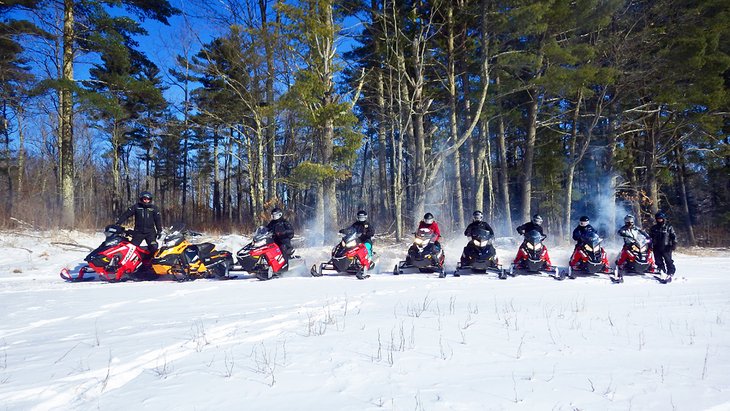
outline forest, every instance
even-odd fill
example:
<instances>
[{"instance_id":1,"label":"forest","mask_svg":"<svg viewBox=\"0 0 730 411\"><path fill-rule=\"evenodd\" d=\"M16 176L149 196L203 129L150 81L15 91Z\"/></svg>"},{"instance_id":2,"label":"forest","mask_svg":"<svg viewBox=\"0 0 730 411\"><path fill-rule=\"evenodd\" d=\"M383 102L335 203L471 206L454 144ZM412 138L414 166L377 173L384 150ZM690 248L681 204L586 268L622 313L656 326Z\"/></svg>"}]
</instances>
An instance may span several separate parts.
<instances>
[{"instance_id":1,"label":"forest","mask_svg":"<svg viewBox=\"0 0 730 411\"><path fill-rule=\"evenodd\" d=\"M0 0L0 227L103 229L146 190L152 192L166 224L178 223L201 229L248 233L269 219L271 207L280 206L294 226L327 237L352 220L359 209L367 210L380 235L406 239L425 212L433 212L445 232L460 232L478 209L501 235L514 235L514 228L539 212L553 238L567 240L580 215L586 215L609 238L622 223L625 213L635 214L645 227L659 209L667 213L683 245L717 246L730 244L730 2L722 0L290 0Z\"/></svg>"}]
</instances>

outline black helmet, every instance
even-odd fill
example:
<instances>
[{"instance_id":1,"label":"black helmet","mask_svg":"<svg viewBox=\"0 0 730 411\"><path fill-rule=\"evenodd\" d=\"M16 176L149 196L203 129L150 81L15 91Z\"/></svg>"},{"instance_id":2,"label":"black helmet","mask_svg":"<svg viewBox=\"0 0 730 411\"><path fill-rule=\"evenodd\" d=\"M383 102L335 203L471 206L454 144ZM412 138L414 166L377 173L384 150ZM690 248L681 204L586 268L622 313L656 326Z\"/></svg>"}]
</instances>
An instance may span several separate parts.
<instances>
[{"instance_id":1,"label":"black helmet","mask_svg":"<svg viewBox=\"0 0 730 411\"><path fill-rule=\"evenodd\" d=\"M139 201L142 202L146 199L150 201L150 203L153 199L153 197L151 193L147 191L144 191L139 194Z\"/></svg>"},{"instance_id":2,"label":"black helmet","mask_svg":"<svg viewBox=\"0 0 730 411\"><path fill-rule=\"evenodd\" d=\"M581 216L579 220L581 222L589 222L590 220L588 216Z\"/></svg>"},{"instance_id":3,"label":"black helmet","mask_svg":"<svg viewBox=\"0 0 730 411\"><path fill-rule=\"evenodd\" d=\"M359 210L357 213L357 221L358 221L362 222L367 221L368 216L367 212L363 210Z\"/></svg>"},{"instance_id":4,"label":"black helmet","mask_svg":"<svg viewBox=\"0 0 730 411\"><path fill-rule=\"evenodd\" d=\"M272 218L273 220L277 220L283 217L283 212L280 208L276 207L271 211Z\"/></svg>"},{"instance_id":5,"label":"black helmet","mask_svg":"<svg viewBox=\"0 0 730 411\"><path fill-rule=\"evenodd\" d=\"M434 218L433 214L429 212L430 213L426 213L423 217L423 221L427 224L430 224L434 222Z\"/></svg>"},{"instance_id":6,"label":"black helmet","mask_svg":"<svg viewBox=\"0 0 730 411\"><path fill-rule=\"evenodd\" d=\"M624 221L626 224L630 224L633 225L635 221L634 215L628 214L624 217Z\"/></svg>"},{"instance_id":7,"label":"black helmet","mask_svg":"<svg viewBox=\"0 0 730 411\"><path fill-rule=\"evenodd\" d=\"M538 214L534 214L532 218L532 223L537 225L541 225L543 221L542 217Z\"/></svg>"},{"instance_id":8,"label":"black helmet","mask_svg":"<svg viewBox=\"0 0 730 411\"><path fill-rule=\"evenodd\" d=\"M655 220L660 220L658 219L666 220L667 216L666 215L663 211L659 211L655 216Z\"/></svg>"},{"instance_id":9,"label":"black helmet","mask_svg":"<svg viewBox=\"0 0 730 411\"><path fill-rule=\"evenodd\" d=\"M473 220L476 221L480 222L483 221L483 214L481 211L477 210L478 211L474 211L473 216Z\"/></svg>"}]
</instances>

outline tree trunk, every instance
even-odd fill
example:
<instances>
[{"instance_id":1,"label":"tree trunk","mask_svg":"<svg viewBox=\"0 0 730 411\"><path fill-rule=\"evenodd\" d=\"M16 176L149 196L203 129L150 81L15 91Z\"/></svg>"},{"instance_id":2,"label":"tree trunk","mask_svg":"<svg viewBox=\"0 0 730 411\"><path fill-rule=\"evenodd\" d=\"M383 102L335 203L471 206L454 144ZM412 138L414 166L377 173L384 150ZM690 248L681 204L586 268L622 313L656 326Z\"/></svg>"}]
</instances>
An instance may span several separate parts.
<instances>
[{"instance_id":1,"label":"tree trunk","mask_svg":"<svg viewBox=\"0 0 730 411\"><path fill-rule=\"evenodd\" d=\"M25 171L25 137L24 110L21 102L16 109L16 117L18 128L18 164L17 187L17 192L22 195Z\"/></svg>"},{"instance_id":2,"label":"tree trunk","mask_svg":"<svg viewBox=\"0 0 730 411\"><path fill-rule=\"evenodd\" d=\"M659 203L658 184L656 168L657 166L657 142L660 140L659 135L661 133L660 124L659 110L657 110L649 132L649 139L647 139L647 152L648 156L647 167L647 179L648 195L650 203L650 208L652 215L656 214L659 209Z\"/></svg>"},{"instance_id":3,"label":"tree trunk","mask_svg":"<svg viewBox=\"0 0 730 411\"><path fill-rule=\"evenodd\" d=\"M583 94L579 92L576 106L573 114L568 164L567 163L566 180L565 186L566 190L563 207L565 215L564 213L563 231L566 235L571 232L571 220L572 200L573 184L575 172L575 169L582 157L576 153L577 148L578 130L578 123Z\"/></svg>"},{"instance_id":4,"label":"tree trunk","mask_svg":"<svg viewBox=\"0 0 730 411\"><path fill-rule=\"evenodd\" d=\"M64 0L63 47L62 88L60 94L60 109L61 113L60 136L60 181L61 203L61 225L67 228L71 228L75 225L74 160L73 119L73 99L70 87L74 80L74 43L75 39L74 26L74 0Z\"/></svg>"},{"instance_id":5,"label":"tree trunk","mask_svg":"<svg viewBox=\"0 0 730 411\"><path fill-rule=\"evenodd\" d=\"M509 181L505 132L504 118L501 115L498 119L497 143L498 147L498 161L500 169L499 177L500 191L502 206L502 218L507 229L511 232L513 224L511 215ZM499 84L499 77L497 80L497 84Z\"/></svg>"},{"instance_id":6,"label":"tree trunk","mask_svg":"<svg viewBox=\"0 0 730 411\"><path fill-rule=\"evenodd\" d=\"M448 31L447 46L448 59L447 74L447 79L449 92L450 126L450 138L455 144L459 137L457 119L457 107L456 84L454 38L455 36L454 31L453 10L452 3L448 1L447 16ZM461 178L461 167L460 150L456 149L453 154L454 180L454 192L453 205L455 213L455 223L459 228L464 226L463 192Z\"/></svg>"},{"instance_id":7,"label":"tree trunk","mask_svg":"<svg viewBox=\"0 0 730 411\"><path fill-rule=\"evenodd\" d=\"M379 186L381 190L380 197L382 200L379 204L378 215L381 221L387 221L392 219L391 210L392 187L388 184L386 164L386 148L387 120L388 122L385 100L384 82L382 68L378 68L377 73L378 111L378 144L379 148L378 153L378 162Z\"/></svg>"},{"instance_id":8,"label":"tree trunk","mask_svg":"<svg viewBox=\"0 0 730 411\"><path fill-rule=\"evenodd\" d=\"M275 149L275 135L276 129L274 107L274 82L276 74L274 60L274 47L271 40L277 41L278 36L269 32L269 25L267 21L267 0L259 0L259 6L261 15L262 33L264 37L264 44L267 70L265 83L266 97L266 123L265 127L266 165L266 198L270 199L276 197L276 191L275 174L276 170ZM278 32L278 23L275 30Z\"/></svg>"},{"instance_id":9,"label":"tree trunk","mask_svg":"<svg viewBox=\"0 0 730 411\"><path fill-rule=\"evenodd\" d=\"M677 175L679 184L682 207L685 223L688 233L688 241L690 246L695 246L697 245L689 207L689 194L686 182L686 167L683 152L683 147L680 143L675 152L677 162L679 167Z\"/></svg>"},{"instance_id":10,"label":"tree trunk","mask_svg":"<svg viewBox=\"0 0 730 411\"><path fill-rule=\"evenodd\" d=\"M520 209L522 222L530 221L532 183L534 154L536 140L538 101L538 91L534 89L530 91L531 101L528 108L527 139L525 145L525 152L523 160L523 164L521 205Z\"/></svg>"}]
</instances>

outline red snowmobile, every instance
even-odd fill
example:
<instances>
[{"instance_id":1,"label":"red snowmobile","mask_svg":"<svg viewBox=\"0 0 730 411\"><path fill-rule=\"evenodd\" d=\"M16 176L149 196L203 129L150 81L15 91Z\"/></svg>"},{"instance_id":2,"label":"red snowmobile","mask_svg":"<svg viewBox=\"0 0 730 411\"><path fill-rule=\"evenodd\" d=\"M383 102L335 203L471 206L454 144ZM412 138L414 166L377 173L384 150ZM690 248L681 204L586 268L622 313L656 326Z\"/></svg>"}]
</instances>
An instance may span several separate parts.
<instances>
[{"instance_id":1,"label":"red snowmobile","mask_svg":"<svg viewBox=\"0 0 730 411\"><path fill-rule=\"evenodd\" d=\"M353 274L359 279L364 279L370 276L367 272L372 270L375 266L375 262L369 258L369 254L367 248L364 243L358 241L359 233L352 227L340 231L343 235L341 240L333 249L331 253L331 258L328 262L317 265L316 264L311 267L310 274L315 277L320 277L324 275L326 271L333 271L333 274Z\"/></svg>"},{"instance_id":2,"label":"red snowmobile","mask_svg":"<svg viewBox=\"0 0 730 411\"><path fill-rule=\"evenodd\" d=\"M86 274L95 273L102 279L111 282L125 281L132 278L139 271L150 270L151 255L146 247L136 246L130 242L132 232L119 225L108 225L104 231L106 240L96 249L89 254L84 260L89 264L82 267L75 276L65 268L61 271L60 276L67 281L86 281L97 278Z\"/></svg>"},{"instance_id":3,"label":"red snowmobile","mask_svg":"<svg viewBox=\"0 0 730 411\"><path fill-rule=\"evenodd\" d=\"M245 271L254 274L259 280L268 280L279 276L289 268L289 263L288 258L284 256L280 248L274 241L272 232L266 226L260 226L254 234L251 242L237 252L237 258L238 266L231 267L230 271Z\"/></svg>"},{"instance_id":4,"label":"red snowmobile","mask_svg":"<svg viewBox=\"0 0 730 411\"><path fill-rule=\"evenodd\" d=\"M658 274L651 246L651 240L641 235L637 238L631 237L625 237L625 242L618 260L616 262L616 266L614 270L614 275L610 278L614 282L619 283L623 282L623 275L630 275ZM664 282L661 277L655 276L660 282Z\"/></svg>"},{"instance_id":5,"label":"red snowmobile","mask_svg":"<svg viewBox=\"0 0 730 411\"><path fill-rule=\"evenodd\" d=\"M536 230L532 230L524 234L524 240L519 249L516 257L509 269L509 275L514 277L518 274L535 274L546 273L552 276L557 276L556 267L552 265L546 248L543 243L546 236Z\"/></svg>"},{"instance_id":6,"label":"red snowmobile","mask_svg":"<svg viewBox=\"0 0 730 411\"><path fill-rule=\"evenodd\" d=\"M601 245L602 239L595 231L591 231L584 234L581 238L581 246L575 248L566 272L565 270L561 270L557 279L563 280L566 276L571 279L575 279L578 275L610 274L611 273L606 251Z\"/></svg>"}]
</instances>

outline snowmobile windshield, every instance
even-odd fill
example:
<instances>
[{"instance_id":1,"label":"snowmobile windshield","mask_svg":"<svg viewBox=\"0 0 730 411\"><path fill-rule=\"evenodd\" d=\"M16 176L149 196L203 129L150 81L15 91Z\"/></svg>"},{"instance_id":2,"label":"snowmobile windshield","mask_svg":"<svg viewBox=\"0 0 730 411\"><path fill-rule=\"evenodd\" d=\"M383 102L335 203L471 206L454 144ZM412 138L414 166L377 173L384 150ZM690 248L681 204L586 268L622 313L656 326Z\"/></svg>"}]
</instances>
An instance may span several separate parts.
<instances>
[{"instance_id":1,"label":"snowmobile windshield","mask_svg":"<svg viewBox=\"0 0 730 411\"><path fill-rule=\"evenodd\" d=\"M358 235L357 230L353 227L349 227L340 231L343 233L341 242L343 247L350 248L354 248L357 244L357 239Z\"/></svg>"},{"instance_id":2,"label":"snowmobile windshield","mask_svg":"<svg viewBox=\"0 0 730 411\"><path fill-rule=\"evenodd\" d=\"M421 247L425 247L431 240L433 236L433 231L429 228L420 228L415 234L414 244L415 244Z\"/></svg>"},{"instance_id":3,"label":"snowmobile windshield","mask_svg":"<svg viewBox=\"0 0 730 411\"><path fill-rule=\"evenodd\" d=\"M475 231L472 235L472 240L474 244L478 247L485 247L492 243L493 235L485 229L482 228Z\"/></svg>"},{"instance_id":4,"label":"snowmobile windshield","mask_svg":"<svg viewBox=\"0 0 730 411\"><path fill-rule=\"evenodd\" d=\"M261 246L267 243L268 239L272 236L270 230L265 226L259 226L253 236L252 241L255 247Z\"/></svg>"},{"instance_id":5,"label":"snowmobile windshield","mask_svg":"<svg viewBox=\"0 0 730 411\"><path fill-rule=\"evenodd\" d=\"M581 241L584 245L585 248L589 251L597 251L600 246L600 243L602 240L598 234L594 231L589 231L581 236Z\"/></svg>"},{"instance_id":6,"label":"snowmobile windshield","mask_svg":"<svg viewBox=\"0 0 730 411\"><path fill-rule=\"evenodd\" d=\"M633 238L632 239L631 243L631 247L634 251L638 251L645 252L648 248L650 241L649 239L640 234L639 235Z\"/></svg>"},{"instance_id":7,"label":"snowmobile windshield","mask_svg":"<svg viewBox=\"0 0 730 411\"><path fill-rule=\"evenodd\" d=\"M174 247L178 245L184 240L184 236L182 232L180 231L173 231L165 236L163 242L163 247Z\"/></svg>"},{"instance_id":8,"label":"snowmobile windshield","mask_svg":"<svg viewBox=\"0 0 730 411\"><path fill-rule=\"evenodd\" d=\"M122 226L116 225L110 225L106 227L105 228L104 233L107 239L108 239L115 236L122 236L125 234L125 230Z\"/></svg>"},{"instance_id":9,"label":"snowmobile windshield","mask_svg":"<svg viewBox=\"0 0 730 411\"><path fill-rule=\"evenodd\" d=\"M539 231L535 230L531 230L525 234L525 243L527 248L531 250L538 250L542 248L542 243L544 236Z\"/></svg>"}]
</instances>

